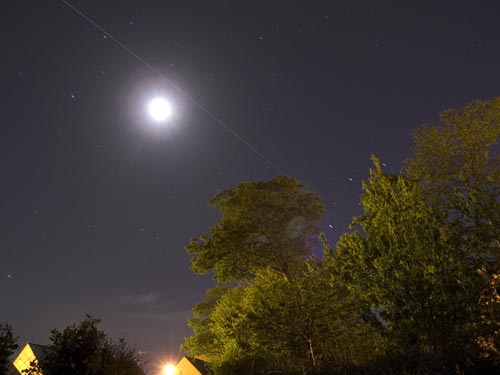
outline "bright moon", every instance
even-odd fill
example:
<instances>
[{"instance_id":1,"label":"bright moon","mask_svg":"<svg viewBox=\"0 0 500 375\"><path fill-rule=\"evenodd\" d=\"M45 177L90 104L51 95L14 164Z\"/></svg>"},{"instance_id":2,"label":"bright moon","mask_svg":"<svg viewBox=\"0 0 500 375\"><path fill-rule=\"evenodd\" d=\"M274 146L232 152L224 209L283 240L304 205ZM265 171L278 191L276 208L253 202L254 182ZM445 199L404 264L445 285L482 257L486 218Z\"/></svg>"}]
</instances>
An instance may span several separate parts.
<instances>
[{"instance_id":1,"label":"bright moon","mask_svg":"<svg viewBox=\"0 0 500 375\"><path fill-rule=\"evenodd\" d=\"M149 113L152 119L157 122L163 122L170 117L172 113L172 109L170 103L166 100L162 98L156 98L151 100L148 107Z\"/></svg>"},{"instance_id":2,"label":"bright moon","mask_svg":"<svg viewBox=\"0 0 500 375\"><path fill-rule=\"evenodd\" d=\"M176 373L176 369L175 365L169 364L168 364L164 366L164 374L167 375L174 375Z\"/></svg>"}]
</instances>

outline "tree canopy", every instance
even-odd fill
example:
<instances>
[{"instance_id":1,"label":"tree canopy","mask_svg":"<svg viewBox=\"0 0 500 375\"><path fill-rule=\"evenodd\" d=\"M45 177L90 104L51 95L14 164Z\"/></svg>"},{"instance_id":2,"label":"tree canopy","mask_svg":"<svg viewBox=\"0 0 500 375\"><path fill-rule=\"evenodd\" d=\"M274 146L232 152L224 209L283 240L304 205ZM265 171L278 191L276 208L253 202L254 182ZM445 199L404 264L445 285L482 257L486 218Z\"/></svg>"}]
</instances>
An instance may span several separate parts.
<instances>
[{"instance_id":1,"label":"tree canopy","mask_svg":"<svg viewBox=\"0 0 500 375\"><path fill-rule=\"evenodd\" d=\"M220 282L239 281L253 277L258 269L270 267L288 278L293 276L295 264L298 260L311 255L311 244L318 232L317 224L323 213L323 204L316 194L304 190L305 186L293 178L280 176L272 180L248 183L243 181L235 188L221 191L209 201L210 206L218 208L222 216L218 224L210 229L210 235L192 239L186 249L192 256L192 271L203 274L213 269L216 280Z\"/></svg>"},{"instance_id":2,"label":"tree canopy","mask_svg":"<svg viewBox=\"0 0 500 375\"><path fill-rule=\"evenodd\" d=\"M193 255L192 268L197 273L213 272L218 285L193 310L194 317L189 323L195 333L184 342L183 349L193 355L205 357L216 374L298 373L359 374L473 374L496 373L500 364L500 110L500 98L471 102L462 108L443 111L440 124L422 126L413 133L414 152L400 172L386 172L375 157L360 200L362 213L353 219L350 231L342 235L334 251L316 226L323 212L320 199L292 177L281 177L266 182L244 183L215 195L210 204L220 210L222 217L209 236L193 239L186 249ZM312 244L323 243L324 255L317 259L312 252Z\"/></svg>"},{"instance_id":3,"label":"tree canopy","mask_svg":"<svg viewBox=\"0 0 500 375\"><path fill-rule=\"evenodd\" d=\"M369 182L364 184L365 193L361 200L364 214L353 221L363 230L343 235L338 245L342 273L349 288L372 309L379 308L383 313L383 317L389 324L386 331L395 352L403 350L403 354L422 363L429 357L428 362L454 366L444 362L456 360L470 341L465 327L475 306L470 305L472 294L482 284L482 278L471 265L464 248L456 245L461 227L447 223L447 214L427 204L425 192L419 184L404 177L384 174L377 160L371 174Z\"/></svg>"},{"instance_id":4,"label":"tree canopy","mask_svg":"<svg viewBox=\"0 0 500 375\"><path fill-rule=\"evenodd\" d=\"M420 366L425 371L448 372L458 368L467 371L480 366L481 358L493 359L498 348L498 331L493 323L485 325L487 316L498 316L498 305L484 302L494 297L488 287L498 274L500 257L499 241L500 207L500 161L498 151L498 138L500 134L500 99L470 102L463 109L443 111L441 125L425 125L414 133L415 153L407 162L407 166L398 174L384 173L376 159L369 181L363 184L364 193L361 199L363 214L352 221L359 229L343 236L338 245L344 279L351 289L367 302L367 306L381 308L388 325L386 333L394 347L393 352L400 354L409 366ZM477 333L483 329L489 331L488 338L479 339Z\"/></svg>"}]
</instances>

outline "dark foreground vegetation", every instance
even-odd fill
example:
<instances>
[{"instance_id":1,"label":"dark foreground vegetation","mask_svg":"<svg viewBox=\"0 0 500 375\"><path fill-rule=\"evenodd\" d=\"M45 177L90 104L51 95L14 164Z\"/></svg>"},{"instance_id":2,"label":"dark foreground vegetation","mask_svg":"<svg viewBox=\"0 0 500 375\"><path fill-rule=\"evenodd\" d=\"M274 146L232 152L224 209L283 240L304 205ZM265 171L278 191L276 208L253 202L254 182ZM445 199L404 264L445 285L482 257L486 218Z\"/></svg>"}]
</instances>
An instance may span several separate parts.
<instances>
[{"instance_id":1,"label":"dark foreground vegetation","mask_svg":"<svg viewBox=\"0 0 500 375\"><path fill-rule=\"evenodd\" d=\"M15 352L18 348L17 339L14 335L12 331L12 327L7 324L0 324L0 374L7 374L9 367L10 363L9 362L10 358Z\"/></svg>"},{"instance_id":2,"label":"dark foreground vegetation","mask_svg":"<svg viewBox=\"0 0 500 375\"><path fill-rule=\"evenodd\" d=\"M209 360L209 367L217 374L498 374L500 370L500 160L498 140L500 133L500 100L475 101L458 110L442 112L440 125L424 126L413 133L414 153L399 173L386 173L375 156L369 180L363 184L364 193L361 197L362 215L353 219L352 230L342 235L335 249L331 248L317 226L325 211L321 199L292 177L279 177L267 182L241 183L235 188L219 192L209 203L221 212L220 222L210 230L210 235L191 240L186 250L192 255L192 270L197 273L213 273L216 285L193 310L193 318L188 322L195 333L181 346L188 354ZM323 249L322 257L313 256L312 248L320 243Z\"/></svg>"},{"instance_id":3,"label":"dark foreground vegetation","mask_svg":"<svg viewBox=\"0 0 500 375\"><path fill-rule=\"evenodd\" d=\"M26 368L23 373L27 375L145 375L144 366L144 361L134 348L127 343L124 338L113 340L105 333L97 328L101 320L88 316L78 324L71 324L61 331L53 329L50 336L50 345L41 347L36 359L30 363L31 367ZM8 362L12 360L12 356L18 348L17 338L13 336L11 327L7 325L0 325L0 375L12 374L13 369Z\"/></svg>"}]
</instances>

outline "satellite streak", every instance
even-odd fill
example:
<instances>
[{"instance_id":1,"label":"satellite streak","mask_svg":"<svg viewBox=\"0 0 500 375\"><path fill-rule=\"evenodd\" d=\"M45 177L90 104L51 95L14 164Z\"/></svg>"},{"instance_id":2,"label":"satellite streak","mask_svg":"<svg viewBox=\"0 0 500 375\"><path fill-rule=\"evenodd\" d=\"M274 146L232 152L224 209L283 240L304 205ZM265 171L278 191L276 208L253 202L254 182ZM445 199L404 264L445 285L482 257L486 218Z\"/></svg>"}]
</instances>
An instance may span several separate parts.
<instances>
[{"instance_id":1,"label":"satellite streak","mask_svg":"<svg viewBox=\"0 0 500 375\"><path fill-rule=\"evenodd\" d=\"M193 97L180 87L166 77L157 69L142 58L109 32L98 24L77 8L66 0L62 0L60 1L92 25L103 33L123 49L134 57L159 77L165 82L176 90L204 112L217 123L225 129L242 143L245 145L277 172L281 175L286 176L287 174L261 152L253 146L220 118L209 110ZM331 212L325 208L325 212L345 228L347 229L347 226Z\"/></svg>"}]
</instances>

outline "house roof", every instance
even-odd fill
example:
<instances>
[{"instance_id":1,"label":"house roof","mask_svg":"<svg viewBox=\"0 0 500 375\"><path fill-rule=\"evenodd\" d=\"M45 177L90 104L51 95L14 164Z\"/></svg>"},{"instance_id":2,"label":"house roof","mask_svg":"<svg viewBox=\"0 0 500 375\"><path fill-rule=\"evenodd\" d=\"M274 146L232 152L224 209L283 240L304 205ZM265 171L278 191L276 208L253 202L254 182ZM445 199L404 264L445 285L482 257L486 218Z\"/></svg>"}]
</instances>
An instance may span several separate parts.
<instances>
[{"instance_id":1,"label":"house roof","mask_svg":"<svg viewBox=\"0 0 500 375\"><path fill-rule=\"evenodd\" d=\"M209 375L210 373L207 367L206 366L206 362L200 359L186 356L185 357L202 375Z\"/></svg>"},{"instance_id":2,"label":"house roof","mask_svg":"<svg viewBox=\"0 0 500 375\"><path fill-rule=\"evenodd\" d=\"M15 374L19 375L23 371L31 367L31 362L35 360L38 361L45 359L47 355L51 349L47 346L36 344L28 342L19 352L14 359L12 363L16 370Z\"/></svg>"},{"instance_id":3,"label":"house roof","mask_svg":"<svg viewBox=\"0 0 500 375\"><path fill-rule=\"evenodd\" d=\"M28 342L28 344L31 348L37 359L40 360L44 359L49 352L51 350L49 346L45 345L42 345Z\"/></svg>"}]
</instances>

